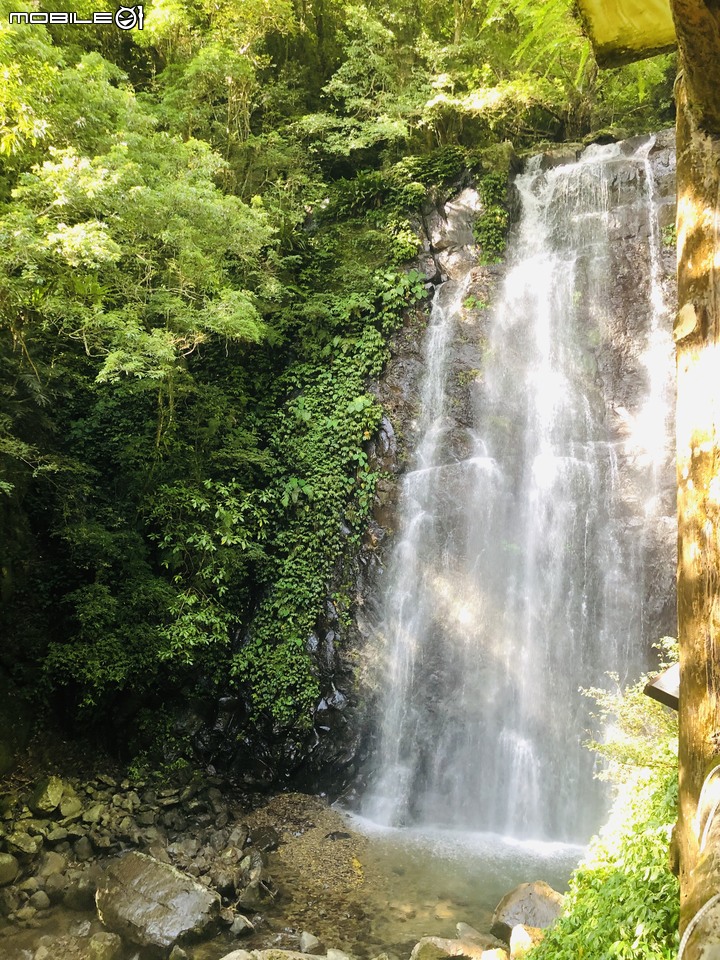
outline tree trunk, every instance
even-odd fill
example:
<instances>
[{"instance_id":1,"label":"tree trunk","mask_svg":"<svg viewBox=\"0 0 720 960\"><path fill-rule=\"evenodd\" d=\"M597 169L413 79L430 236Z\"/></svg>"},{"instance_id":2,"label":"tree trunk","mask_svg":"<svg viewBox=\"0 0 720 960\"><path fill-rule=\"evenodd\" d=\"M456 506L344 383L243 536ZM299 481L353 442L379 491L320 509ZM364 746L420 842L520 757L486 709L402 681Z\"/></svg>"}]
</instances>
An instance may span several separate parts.
<instances>
[{"instance_id":1,"label":"tree trunk","mask_svg":"<svg viewBox=\"0 0 720 960\"><path fill-rule=\"evenodd\" d=\"M699 848L709 804L697 806L704 780L720 754L720 140L700 129L705 114L696 109L682 75L677 85L678 277L678 312L674 332L677 345L678 590L678 620L681 673L680 704L680 812L677 836L681 884L681 930L685 929L702 906L720 889L720 845L715 843ZM684 956L694 955L689 942Z\"/></svg>"},{"instance_id":2,"label":"tree trunk","mask_svg":"<svg viewBox=\"0 0 720 960\"><path fill-rule=\"evenodd\" d=\"M689 106L700 128L712 134L720 134L720 24L720 6L717 0L671 0L676 33L681 56L681 63L684 74Z\"/></svg>"}]
</instances>

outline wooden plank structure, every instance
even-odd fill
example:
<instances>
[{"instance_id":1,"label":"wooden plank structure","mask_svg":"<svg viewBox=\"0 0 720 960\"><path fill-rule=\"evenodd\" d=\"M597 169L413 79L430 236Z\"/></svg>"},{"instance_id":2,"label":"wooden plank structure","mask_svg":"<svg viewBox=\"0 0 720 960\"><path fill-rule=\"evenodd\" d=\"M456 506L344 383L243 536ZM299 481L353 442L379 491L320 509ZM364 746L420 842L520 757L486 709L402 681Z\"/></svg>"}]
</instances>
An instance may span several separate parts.
<instances>
[{"instance_id":1,"label":"wooden plank structure","mask_svg":"<svg viewBox=\"0 0 720 960\"><path fill-rule=\"evenodd\" d=\"M597 62L602 67L617 66L660 53L672 51L677 44L674 24L669 0L575 0L586 33L592 44Z\"/></svg>"}]
</instances>

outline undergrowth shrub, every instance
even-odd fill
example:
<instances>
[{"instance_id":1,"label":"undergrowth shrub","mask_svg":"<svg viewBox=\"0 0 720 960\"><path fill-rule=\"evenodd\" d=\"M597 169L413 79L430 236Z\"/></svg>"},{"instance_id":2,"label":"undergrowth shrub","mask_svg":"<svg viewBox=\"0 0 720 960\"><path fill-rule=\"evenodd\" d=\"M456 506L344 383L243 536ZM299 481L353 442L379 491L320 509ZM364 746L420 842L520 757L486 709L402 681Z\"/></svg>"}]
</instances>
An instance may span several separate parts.
<instances>
[{"instance_id":1,"label":"undergrowth shrub","mask_svg":"<svg viewBox=\"0 0 720 960\"><path fill-rule=\"evenodd\" d=\"M602 777L616 783L616 792L610 818L597 837L591 841L588 854L571 879L564 915L548 932L541 944L528 954L529 960L674 960L678 950L679 886L667 863L671 831L677 816L677 716L642 694L647 677L626 690L614 693L598 690L586 691L598 704L600 714L609 725L605 742L590 744L607 761Z\"/></svg>"}]
</instances>

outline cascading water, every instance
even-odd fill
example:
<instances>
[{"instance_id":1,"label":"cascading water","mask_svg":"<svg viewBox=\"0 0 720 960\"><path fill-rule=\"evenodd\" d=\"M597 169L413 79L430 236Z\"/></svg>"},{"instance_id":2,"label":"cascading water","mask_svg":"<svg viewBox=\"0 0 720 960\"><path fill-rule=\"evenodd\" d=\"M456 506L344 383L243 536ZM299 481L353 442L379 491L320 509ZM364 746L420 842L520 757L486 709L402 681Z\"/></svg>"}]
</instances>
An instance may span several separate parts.
<instances>
[{"instance_id":1,"label":"cascading water","mask_svg":"<svg viewBox=\"0 0 720 960\"><path fill-rule=\"evenodd\" d=\"M578 161L544 169L538 157L515 182L522 206L502 293L489 319L480 370L471 371L476 384L473 421L460 428L453 416L452 356L465 311L473 309L471 261L436 289L424 351L425 367L414 461L404 477L397 540L386 574L377 634L387 656L376 777L363 802L362 813L371 820L391 825L425 824L496 832L517 837L584 841L598 824L605 797L593 774L593 756L581 746L590 729L588 705L578 688L606 684L606 671L633 676L646 664L648 639L661 633L644 604L647 558L641 523L659 509L658 470L669 470L671 349L659 267L659 240L649 142L589 148ZM633 318L643 344L630 372L642 386L635 401L610 395L621 364L605 341L618 324L614 300L619 268L612 244L622 235L626 208L646 220L644 316ZM643 426L655 425L643 450Z\"/></svg>"}]
</instances>

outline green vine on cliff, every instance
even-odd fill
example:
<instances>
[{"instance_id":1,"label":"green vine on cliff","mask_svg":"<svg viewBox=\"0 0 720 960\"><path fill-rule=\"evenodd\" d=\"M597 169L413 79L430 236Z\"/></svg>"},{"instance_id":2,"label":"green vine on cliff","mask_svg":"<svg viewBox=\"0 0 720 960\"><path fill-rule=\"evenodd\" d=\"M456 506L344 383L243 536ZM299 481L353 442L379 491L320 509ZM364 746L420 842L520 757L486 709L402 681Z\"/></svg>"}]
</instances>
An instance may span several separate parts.
<instances>
[{"instance_id":1,"label":"green vine on cliff","mask_svg":"<svg viewBox=\"0 0 720 960\"><path fill-rule=\"evenodd\" d=\"M475 239L482 251L482 262L487 263L498 262L502 257L506 244L509 216L507 206L507 178L504 174L489 173L477 183L482 205L482 212L476 221L474 227Z\"/></svg>"},{"instance_id":2,"label":"green vine on cliff","mask_svg":"<svg viewBox=\"0 0 720 960\"><path fill-rule=\"evenodd\" d=\"M352 298L326 296L347 332L335 335L313 355L292 365L279 384L288 395L272 423L271 447L282 468L270 492L277 514L273 556L263 571L268 590L251 625L246 642L233 659L232 673L250 695L253 718L263 718L280 727L308 728L320 686L306 645L322 608L333 568L348 536L358 540L372 505L377 474L371 469L364 446L378 427L383 410L366 388L369 379L378 377L388 356L386 335L400 323L403 310L426 294L420 273L385 270L373 275L373 287L363 308Z\"/></svg>"}]
</instances>

